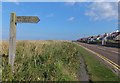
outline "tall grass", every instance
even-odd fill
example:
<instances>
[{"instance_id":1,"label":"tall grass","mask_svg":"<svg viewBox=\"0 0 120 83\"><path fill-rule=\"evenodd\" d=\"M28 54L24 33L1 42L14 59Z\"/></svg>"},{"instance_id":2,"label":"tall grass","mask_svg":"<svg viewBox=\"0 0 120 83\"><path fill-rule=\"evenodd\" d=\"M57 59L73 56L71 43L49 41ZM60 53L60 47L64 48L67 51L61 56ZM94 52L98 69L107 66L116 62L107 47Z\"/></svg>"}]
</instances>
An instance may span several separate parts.
<instances>
[{"instance_id":1,"label":"tall grass","mask_svg":"<svg viewBox=\"0 0 120 83\"><path fill-rule=\"evenodd\" d=\"M10 66L8 64L8 57L3 57L2 60L3 60L2 63L3 67L2 78L3 81L14 81L18 80L27 81L39 81L37 80L44 81L49 81L47 80L54 81L75 81L79 80L78 77L78 73L80 65L80 57L79 59L80 54L75 45L69 42L63 41L17 41L17 45L15 62L14 67L14 74L12 74L10 70ZM3 54L8 55L8 44L4 43L3 44Z\"/></svg>"},{"instance_id":2,"label":"tall grass","mask_svg":"<svg viewBox=\"0 0 120 83\"><path fill-rule=\"evenodd\" d=\"M86 51L86 50L79 46L70 42L66 41L54 41L50 40L48 41L17 41L17 45L15 61L14 68L14 73L12 73L9 65L8 64L8 44L7 42L3 42L2 45L2 52L3 56L2 61L2 70L2 81L76 81L81 80L79 74L82 73L80 69L80 65L81 62L80 59L82 55L85 61L86 67L88 71L89 75L91 81L118 81L118 76L116 75L109 69L103 64L97 60L96 59L96 58L92 56L92 54ZM1 74L1 70L0 72Z\"/></svg>"}]
</instances>

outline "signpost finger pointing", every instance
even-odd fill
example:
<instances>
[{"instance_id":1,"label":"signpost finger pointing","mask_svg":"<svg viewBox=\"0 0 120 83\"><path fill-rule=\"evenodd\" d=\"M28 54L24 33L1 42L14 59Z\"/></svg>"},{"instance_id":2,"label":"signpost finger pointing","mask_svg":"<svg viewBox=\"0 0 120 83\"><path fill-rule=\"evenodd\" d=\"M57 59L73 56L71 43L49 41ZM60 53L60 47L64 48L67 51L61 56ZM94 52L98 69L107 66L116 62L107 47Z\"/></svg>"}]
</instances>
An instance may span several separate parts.
<instances>
[{"instance_id":1,"label":"signpost finger pointing","mask_svg":"<svg viewBox=\"0 0 120 83\"><path fill-rule=\"evenodd\" d=\"M40 20L37 16L17 16L17 23L38 23Z\"/></svg>"},{"instance_id":2,"label":"signpost finger pointing","mask_svg":"<svg viewBox=\"0 0 120 83\"><path fill-rule=\"evenodd\" d=\"M37 23L41 20L36 16L16 16L16 14L15 13L11 13L10 24L10 30L9 43L9 63L11 66L12 71L14 71L14 63L15 59L16 47L16 24L19 23Z\"/></svg>"}]
</instances>

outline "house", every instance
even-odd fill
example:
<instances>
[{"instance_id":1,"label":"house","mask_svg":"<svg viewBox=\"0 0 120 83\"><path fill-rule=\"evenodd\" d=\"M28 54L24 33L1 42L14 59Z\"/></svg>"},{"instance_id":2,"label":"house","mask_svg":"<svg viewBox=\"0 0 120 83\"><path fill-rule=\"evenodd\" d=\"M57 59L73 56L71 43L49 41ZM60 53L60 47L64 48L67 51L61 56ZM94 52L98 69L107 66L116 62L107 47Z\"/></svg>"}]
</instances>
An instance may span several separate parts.
<instances>
[{"instance_id":1,"label":"house","mask_svg":"<svg viewBox=\"0 0 120 83\"><path fill-rule=\"evenodd\" d=\"M103 35L98 35L97 40L98 41L102 41L103 37Z\"/></svg>"},{"instance_id":2,"label":"house","mask_svg":"<svg viewBox=\"0 0 120 83\"><path fill-rule=\"evenodd\" d=\"M87 38L81 38L76 41L82 42L86 42L87 40Z\"/></svg>"},{"instance_id":3,"label":"house","mask_svg":"<svg viewBox=\"0 0 120 83\"><path fill-rule=\"evenodd\" d=\"M120 40L119 35L120 35L120 31L117 31L112 33L113 40L118 41Z\"/></svg>"},{"instance_id":4,"label":"house","mask_svg":"<svg viewBox=\"0 0 120 83\"><path fill-rule=\"evenodd\" d=\"M120 41L120 34L118 35L113 39L116 41Z\"/></svg>"},{"instance_id":5,"label":"house","mask_svg":"<svg viewBox=\"0 0 120 83\"><path fill-rule=\"evenodd\" d=\"M102 45L106 45L107 43L108 38L110 35L106 33L105 33L102 38Z\"/></svg>"},{"instance_id":6,"label":"house","mask_svg":"<svg viewBox=\"0 0 120 83\"><path fill-rule=\"evenodd\" d=\"M92 36L88 37L87 43L96 43L96 41L99 36Z\"/></svg>"},{"instance_id":7,"label":"house","mask_svg":"<svg viewBox=\"0 0 120 83\"><path fill-rule=\"evenodd\" d=\"M113 40L118 41L119 40L119 36L120 32L118 30L114 32L107 34L109 33L105 33L102 40L102 45L106 45L108 41L115 41Z\"/></svg>"},{"instance_id":8,"label":"house","mask_svg":"<svg viewBox=\"0 0 120 83\"><path fill-rule=\"evenodd\" d=\"M83 42L87 42L88 38L82 38L81 41Z\"/></svg>"},{"instance_id":9,"label":"house","mask_svg":"<svg viewBox=\"0 0 120 83\"><path fill-rule=\"evenodd\" d=\"M102 43L102 45L107 45L105 44L117 41L120 41L120 31L118 30L110 33L106 33L103 35L94 36L90 36L85 38L81 38L76 41L78 41L88 43L100 43L98 44Z\"/></svg>"}]
</instances>

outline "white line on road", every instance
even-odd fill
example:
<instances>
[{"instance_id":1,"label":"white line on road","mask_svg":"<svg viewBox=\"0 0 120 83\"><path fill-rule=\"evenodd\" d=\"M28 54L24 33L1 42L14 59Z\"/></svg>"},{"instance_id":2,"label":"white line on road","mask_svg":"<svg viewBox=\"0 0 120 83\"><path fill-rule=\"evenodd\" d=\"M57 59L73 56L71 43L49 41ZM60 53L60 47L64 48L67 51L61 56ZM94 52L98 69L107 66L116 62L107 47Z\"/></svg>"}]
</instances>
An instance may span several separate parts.
<instances>
[{"instance_id":1,"label":"white line on road","mask_svg":"<svg viewBox=\"0 0 120 83\"><path fill-rule=\"evenodd\" d=\"M115 51L114 51L110 51L118 54L120 53Z\"/></svg>"},{"instance_id":2,"label":"white line on road","mask_svg":"<svg viewBox=\"0 0 120 83\"><path fill-rule=\"evenodd\" d=\"M109 51L117 54L119 54L119 52L115 51ZM99 47L97 48L105 51L106 49Z\"/></svg>"}]
</instances>

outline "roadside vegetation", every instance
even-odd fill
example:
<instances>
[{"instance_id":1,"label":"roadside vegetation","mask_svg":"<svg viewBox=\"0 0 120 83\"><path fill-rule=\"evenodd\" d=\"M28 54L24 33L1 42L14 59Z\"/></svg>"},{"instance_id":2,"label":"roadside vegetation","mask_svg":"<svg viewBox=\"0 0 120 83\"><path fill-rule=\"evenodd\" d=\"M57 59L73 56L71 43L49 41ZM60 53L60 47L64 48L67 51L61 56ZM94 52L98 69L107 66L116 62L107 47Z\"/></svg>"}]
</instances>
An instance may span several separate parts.
<instances>
[{"instance_id":1,"label":"roadside vegetation","mask_svg":"<svg viewBox=\"0 0 120 83\"><path fill-rule=\"evenodd\" d=\"M114 81L114 82L118 81L116 82L120 81L120 78L116 75L102 63L95 58L91 53L87 51L83 48L82 47L78 49L81 50L81 54L83 57L85 61L85 63L87 67L88 72L91 80L94 81Z\"/></svg>"},{"instance_id":2,"label":"roadside vegetation","mask_svg":"<svg viewBox=\"0 0 120 83\"><path fill-rule=\"evenodd\" d=\"M0 83L2 80L2 66L0 64Z\"/></svg>"},{"instance_id":3,"label":"roadside vegetation","mask_svg":"<svg viewBox=\"0 0 120 83\"><path fill-rule=\"evenodd\" d=\"M0 40L0 83L2 80L2 64L1 66L2 62L2 55L1 57L2 53L2 42Z\"/></svg>"},{"instance_id":4,"label":"roadside vegetation","mask_svg":"<svg viewBox=\"0 0 120 83\"><path fill-rule=\"evenodd\" d=\"M81 56L83 56L85 61L86 67L90 76L90 80L93 81L117 81L118 79L118 77L109 69L104 65L94 58L95 57L89 56L92 55L81 47L71 42L65 41L54 41L50 40L48 41L17 41L16 57L15 60L14 73L11 72L10 67L8 64L8 44L7 42L3 42L2 47L3 51L2 52L3 56L2 54L2 80L5 81L46 81L77 81L81 80L79 76L80 68L80 60Z\"/></svg>"},{"instance_id":5,"label":"roadside vegetation","mask_svg":"<svg viewBox=\"0 0 120 83\"><path fill-rule=\"evenodd\" d=\"M2 65L3 65L2 80L5 81L14 81L18 80L27 81L47 81L75 81L79 80L77 76L78 76L79 67L80 62L79 58L80 54L75 45L69 42L59 41L18 41L17 44L16 56L15 63L14 72L13 76L10 70L10 66L8 66L8 59L7 54L4 55ZM4 51L3 52L7 53L8 49L7 48L5 49L3 47ZM7 49L7 52L6 50Z\"/></svg>"}]
</instances>

